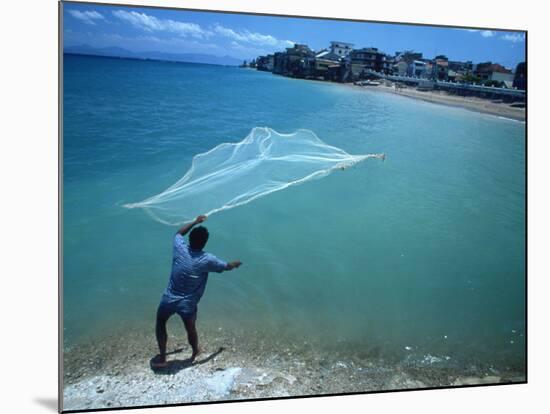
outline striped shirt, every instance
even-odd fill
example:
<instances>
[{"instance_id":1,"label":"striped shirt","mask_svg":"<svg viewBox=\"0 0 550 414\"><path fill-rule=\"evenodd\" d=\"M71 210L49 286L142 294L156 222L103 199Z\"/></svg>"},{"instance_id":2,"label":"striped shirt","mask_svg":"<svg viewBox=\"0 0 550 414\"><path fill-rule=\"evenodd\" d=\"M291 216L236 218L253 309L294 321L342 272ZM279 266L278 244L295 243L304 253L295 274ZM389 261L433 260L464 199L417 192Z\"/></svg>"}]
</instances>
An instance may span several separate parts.
<instances>
[{"instance_id":1,"label":"striped shirt","mask_svg":"<svg viewBox=\"0 0 550 414\"><path fill-rule=\"evenodd\" d=\"M187 313L193 313L204 292L208 278L208 272L221 272L225 270L227 263L213 255L204 251L191 249L181 234L177 233L174 239L172 270L168 286L164 292L162 300L168 303L180 301L179 307L185 308Z\"/></svg>"}]
</instances>

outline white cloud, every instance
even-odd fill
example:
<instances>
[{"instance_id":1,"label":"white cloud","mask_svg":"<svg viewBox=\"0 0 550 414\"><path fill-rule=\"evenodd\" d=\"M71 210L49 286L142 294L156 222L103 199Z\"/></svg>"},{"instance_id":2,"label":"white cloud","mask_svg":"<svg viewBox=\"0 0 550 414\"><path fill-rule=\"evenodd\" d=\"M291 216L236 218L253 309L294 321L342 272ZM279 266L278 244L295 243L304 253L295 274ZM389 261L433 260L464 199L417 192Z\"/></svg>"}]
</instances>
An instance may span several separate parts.
<instances>
[{"instance_id":1,"label":"white cloud","mask_svg":"<svg viewBox=\"0 0 550 414\"><path fill-rule=\"evenodd\" d=\"M231 29L218 24L214 28L215 32L220 35L226 37L235 41L249 43L258 46L267 46L282 49L293 46L294 42L287 40L280 40L271 35L252 32L246 30L238 32L232 29Z\"/></svg>"},{"instance_id":2,"label":"white cloud","mask_svg":"<svg viewBox=\"0 0 550 414\"><path fill-rule=\"evenodd\" d=\"M206 43L201 41L193 40L182 39L181 37L177 38L176 37L168 38L161 38L154 36L139 36L135 38L135 40L155 43L161 45L171 46L178 47L195 47L198 49L219 49L218 45L211 43ZM178 52L178 50L174 50L174 52Z\"/></svg>"},{"instance_id":3,"label":"white cloud","mask_svg":"<svg viewBox=\"0 0 550 414\"><path fill-rule=\"evenodd\" d=\"M481 36L487 38L495 36L495 32L490 30L484 30L480 32Z\"/></svg>"},{"instance_id":4,"label":"white cloud","mask_svg":"<svg viewBox=\"0 0 550 414\"><path fill-rule=\"evenodd\" d=\"M235 41L231 41L230 45L231 45L232 48L238 50L242 50L247 49L244 46L239 43Z\"/></svg>"},{"instance_id":5,"label":"white cloud","mask_svg":"<svg viewBox=\"0 0 550 414\"><path fill-rule=\"evenodd\" d=\"M147 32L163 32L174 33L182 37L190 37L198 39L207 39L214 35L218 35L239 43L243 50L250 45L256 47L275 49L282 49L293 46L294 42L287 40L282 40L268 34L264 34L247 30L241 30L237 31L218 24L207 29L195 23L177 21L169 19L161 19L151 15L134 11L116 10L111 13L117 18ZM240 48L234 44L230 44L234 48Z\"/></svg>"},{"instance_id":6,"label":"white cloud","mask_svg":"<svg viewBox=\"0 0 550 414\"><path fill-rule=\"evenodd\" d=\"M89 45L96 48L115 47L119 47L134 52L145 52L156 51L168 53L203 53L207 52L219 55L226 51L217 45L199 40L184 38L180 36L175 36L167 38L159 37L152 34L145 34L138 36L125 36L115 33L65 32L64 41L64 47L85 45Z\"/></svg>"},{"instance_id":7,"label":"white cloud","mask_svg":"<svg viewBox=\"0 0 550 414\"><path fill-rule=\"evenodd\" d=\"M519 43L525 41L525 33L505 33L497 38L508 41L514 43ZM479 33L482 37L487 38L495 37L498 33L496 31L490 30L468 29L457 29L462 30L473 33Z\"/></svg>"},{"instance_id":8,"label":"white cloud","mask_svg":"<svg viewBox=\"0 0 550 414\"><path fill-rule=\"evenodd\" d=\"M150 15L133 11L116 10L112 12L115 17L127 22L136 27L148 32L152 32L157 31L175 33L186 38L188 36L201 39L206 38L212 35L212 33L204 29L199 25L195 23L181 22L168 19L160 19Z\"/></svg>"},{"instance_id":9,"label":"white cloud","mask_svg":"<svg viewBox=\"0 0 550 414\"><path fill-rule=\"evenodd\" d=\"M482 37L487 38L492 37L496 35L496 32L491 30L487 30L471 29L457 29L472 33L479 33Z\"/></svg>"},{"instance_id":10,"label":"white cloud","mask_svg":"<svg viewBox=\"0 0 550 414\"><path fill-rule=\"evenodd\" d=\"M68 10L69 14L75 18L80 20L87 24L91 25L95 25L97 20L103 20L105 19L103 15L96 11L88 11Z\"/></svg>"},{"instance_id":11,"label":"white cloud","mask_svg":"<svg viewBox=\"0 0 550 414\"><path fill-rule=\"evenodd\" d=\"M501 35L501 39L509 41L513 43L517 43L525 41L525 34L523 33L510 33L502 36Z\"/></svg>"}]
</instances>

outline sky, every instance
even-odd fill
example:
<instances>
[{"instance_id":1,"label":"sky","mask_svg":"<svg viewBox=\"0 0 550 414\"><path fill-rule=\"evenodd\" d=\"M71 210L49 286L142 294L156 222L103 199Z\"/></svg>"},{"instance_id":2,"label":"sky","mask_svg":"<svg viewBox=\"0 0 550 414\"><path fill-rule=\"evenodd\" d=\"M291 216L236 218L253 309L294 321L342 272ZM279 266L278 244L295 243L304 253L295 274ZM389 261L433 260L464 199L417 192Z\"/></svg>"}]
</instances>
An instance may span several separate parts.
<instances>
[{"instance_id":1,"label":"sky","mask_svg":"<svg viewBox=\"0 0 550 414\"><path fill-rule=\"evenodd\" d=\"M63 34L65 47L87 45L98 48L107 47L120 47L134 52L201 53L219 56L229 56L244 60L279 51L298 43L304 43L314 50L326 49L332 40L353 43L355 48L376 47L383 52L393 55L396 51L411 50L422 52L426 59L443 53L451 60L481 62L490 61L499 63L512 69L520 62L525 61L525 37L524 32L446 28L427 26L280 17L163 9L64 3Z\"/></svg>"}]
</instances>

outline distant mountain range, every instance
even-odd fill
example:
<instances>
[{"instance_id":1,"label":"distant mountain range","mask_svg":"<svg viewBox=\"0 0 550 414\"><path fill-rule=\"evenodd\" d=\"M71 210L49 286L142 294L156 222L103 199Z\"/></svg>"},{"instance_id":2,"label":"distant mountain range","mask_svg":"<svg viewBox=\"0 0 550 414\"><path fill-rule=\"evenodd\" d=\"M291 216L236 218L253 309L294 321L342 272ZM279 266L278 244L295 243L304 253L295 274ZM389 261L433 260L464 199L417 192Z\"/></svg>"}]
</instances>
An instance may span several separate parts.
<instances>
[{"instance_id":1,"label":"distant mountain range","mask_svg":"<svg viewBox=\"0 0 550 414\"><path fill-rule=\"evenodd\" d=\"M99 56L127 58L156 60L182 62L195 63L200 63L233 66L239 66L243 61L230 56L218 56L206 54L194 53L168 53L155 51L145 52L134 52L118 47L95 48L88 45L82 45L78 46L72 46L64 48L64 53L75 54Z\"/></svg>"}]
</instances>

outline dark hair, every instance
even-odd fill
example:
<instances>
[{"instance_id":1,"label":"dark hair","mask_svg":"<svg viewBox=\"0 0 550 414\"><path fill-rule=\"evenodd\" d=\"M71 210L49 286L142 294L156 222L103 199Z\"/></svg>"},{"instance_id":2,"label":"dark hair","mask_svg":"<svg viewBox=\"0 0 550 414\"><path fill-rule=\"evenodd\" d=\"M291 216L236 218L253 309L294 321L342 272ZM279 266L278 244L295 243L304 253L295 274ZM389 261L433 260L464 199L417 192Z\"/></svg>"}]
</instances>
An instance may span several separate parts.
<instances>
[{"instance_id":1,"label":"dark hair","mask_svg":"<svg viewBox=\"0 0 550 414\"><path fill-rule=\"evenodd\" d=\"M202 250L208 241L209 235L207 228L202 226L198 226L191 231L189 236L190 248L197 250Z\"/></svg>"}]
</instances>

